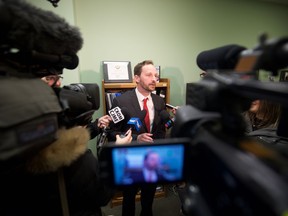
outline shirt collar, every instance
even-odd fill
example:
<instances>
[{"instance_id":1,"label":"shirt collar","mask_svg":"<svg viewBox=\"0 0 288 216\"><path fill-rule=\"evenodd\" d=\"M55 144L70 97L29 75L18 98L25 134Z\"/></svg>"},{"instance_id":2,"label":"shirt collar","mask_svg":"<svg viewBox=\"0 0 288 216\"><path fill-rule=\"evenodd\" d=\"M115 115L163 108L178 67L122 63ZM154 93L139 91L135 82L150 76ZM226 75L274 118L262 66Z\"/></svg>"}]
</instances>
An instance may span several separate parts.
<instances>
[{"instance_id":1,"label":"shirt collar","mask_svg":"<svg viewBox=\"0 0 288 216\"><path fill-rule=\"evenodd\" d=\"M152 99L151 94L150 92L149 95L146 97L141 94L138 90L137 87L135 90L137 97L139 101L142 101L146 98L148 98L149 101Z\"/></svg>"}]
</instances>

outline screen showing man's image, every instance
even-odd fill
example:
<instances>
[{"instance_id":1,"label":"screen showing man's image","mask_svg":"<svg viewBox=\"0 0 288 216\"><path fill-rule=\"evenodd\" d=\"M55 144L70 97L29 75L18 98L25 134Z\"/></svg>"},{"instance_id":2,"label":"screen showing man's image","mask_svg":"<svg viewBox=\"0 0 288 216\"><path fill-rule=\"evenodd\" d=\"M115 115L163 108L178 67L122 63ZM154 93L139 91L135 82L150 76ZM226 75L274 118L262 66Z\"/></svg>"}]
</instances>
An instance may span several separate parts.
<instances>
[{"instance_id":1,"label":"screen showing man's image","mask_svg":"<svg viewBox=\"0 0 288 216\"><path fill-rule=\"evenodd\" d=\"M117 148L113 149L112 156L114 171L114 177L116 185L128 185L142 183L174 182L183 180L184 151L184 146L180 144L178 145L140 147L142 146L131 148Z\"/></svg>"}]
</instances>

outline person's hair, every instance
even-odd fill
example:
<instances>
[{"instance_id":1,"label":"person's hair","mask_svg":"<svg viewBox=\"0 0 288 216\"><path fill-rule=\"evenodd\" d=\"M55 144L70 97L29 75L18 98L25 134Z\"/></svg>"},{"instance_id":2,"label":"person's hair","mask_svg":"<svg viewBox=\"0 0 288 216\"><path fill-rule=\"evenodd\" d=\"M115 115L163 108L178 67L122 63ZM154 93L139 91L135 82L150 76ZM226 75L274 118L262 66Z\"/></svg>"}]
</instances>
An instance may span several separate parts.
<instances>
[{"instance_id":1,"label":"person's hair","mask_svg":"<svg viewBox=\"0 0 288 216\"><path fill-rule=\"evenodd\" d=\"M281 106L280 104L265 100L260 100L259 105L259 109L255 112L247 111L247 113L248 117L251 122L252 125L256 125L254 126L258 129L269 127L276 127L278 124L279 117L281 112ZM259 117L260 115L260 119Z\"/></svg>"},{"instance_id":2,"label":"person's hair","mask_svg":"<svg viewBox=\"0 0 288 216\"><path fill-rule=\"evenodd\" d=\"M147 152L144 156L144 161L146 161L151 154L158 154L154 151L151 151Z\"/></svg>"},{"instance_id":3,"label":"person's hair","mask_svg":"<svg viewBox=\"0 0 288 216\"><path fill-rule=\"evenodd\" d=\"M140 76L142 71L142 67L146 65L150 65L150 64L154 65L153 61L151 60L145 60L137 64L134 68L134 75L136 75Z\"/></svg>"}]
</instances>

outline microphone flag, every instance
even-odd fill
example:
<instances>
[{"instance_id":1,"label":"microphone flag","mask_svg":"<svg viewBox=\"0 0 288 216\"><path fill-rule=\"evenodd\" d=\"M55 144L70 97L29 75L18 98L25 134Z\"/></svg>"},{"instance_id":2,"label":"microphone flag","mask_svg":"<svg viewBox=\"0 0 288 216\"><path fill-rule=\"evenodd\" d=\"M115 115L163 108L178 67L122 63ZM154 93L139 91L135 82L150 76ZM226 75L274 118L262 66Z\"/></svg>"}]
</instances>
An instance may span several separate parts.
<instances>
[{"instance_id":1,"label":"microphone flag","mask_svg":"<svg viewBox=\"0 0 288 216\"><path fill-rule=\"evenodd\" d=\"M134 127L136 131L139 132L142 126L142 122L141 122L140 118L139 118L134 117L130 119L127 123L129 126L130 124L133 129Z\"/></svg>"},{"instance_id":2,"label":"microphone flag","mask_svg":"<svg viewBox=\"0 0 288 216\"><path fill-rule=\"evenodd\" d=\"M124 120L125 117L124 116L121 111L121 110L118 106L108 111L109 114L112 119L112 120L115 124L123 120Z\"/></svg>"}]
</instances>

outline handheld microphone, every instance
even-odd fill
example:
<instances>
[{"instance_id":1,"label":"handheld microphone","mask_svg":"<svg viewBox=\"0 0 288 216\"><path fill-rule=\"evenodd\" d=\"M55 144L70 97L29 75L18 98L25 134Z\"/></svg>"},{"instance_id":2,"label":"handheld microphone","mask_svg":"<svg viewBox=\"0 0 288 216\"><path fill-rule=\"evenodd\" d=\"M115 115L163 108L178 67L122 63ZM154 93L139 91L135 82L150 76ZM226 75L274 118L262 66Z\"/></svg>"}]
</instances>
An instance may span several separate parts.
<instances>
[{"instance_id":1,"label":"handheld microphone","mask_svg":"<svg viewBox=\"0 0 288 216\"><path fill-rule=\"evenodd\" d=\"M134 117L130 119L127 123L129 126L130 124L132 129L133 128L138 132L139 132L142 126L142 122L141 122L140 118Z\"/></svg>"},{"instance_id":2,"label":"handheld microphone","mask_svg":"<svg viewBox=\"0 0 288 216\"><path fill-rule=\"evenodd\" d=\"M125 119L129 119L128 109L126 107L122 107L122 109L118 107L116 107L108 111L109 114L112 119L113 123L116 124L124 120ZM108 134L109 127L104 127L99 140L98 144L98 148L101 148L106 142L106 141Z\"/></svg>"},{"instance_id":3,"label":"handheld microphone","mask_svg":"<svg viewBox=\"0 0 288 216\"><path fill-rule=\"evenodd\" d=\"M175 118L173 117L171 118L165 123L165 127L168 129L170 129L173 125L174 127L174 124Z\"/></svg>"},{"instance_id":4,"label":"handheld microphone","mask_svg":"<svg viewBox=\"0 0 288 216\"><path fill-rule=\"evenodd\" d=\"M229 45L228 45L213 49L204 51L199 54L198 55L196 60L199 68L205 71L211 69L234 69L237 63L239 58L242 51L246 49L245 47L233 44Z\"/></svg>"},{"instance_id":5,"label":"handheld microphone","mask_svg":"<svg viewBox=\"0 0 288 216\"><path fill-rule=\"evenodd\" d=\"M162 110L160 113L160 117L162 121L163 122L165 123L165 127L168 129L170 129L173 125L174 127L174 123L175 119L174 117L172 118L170 118L170 114L165 110Z\"/></svg>"},{"instance_id":6,"label":"handheld microphone","mask_svg":"<svg viewBox=\"0 0 288 216\"><path fill-rule=\"evenodd\" d=\"M108 111L109 114L112 119L112 120L114 123L115 124L123 120L124 120L125 117L124 116L121 111L121 110L118 106Z\"/></svg>"},{"instance_id":7,"label":"handheld microphone","mask_svg":"<svg viewBox=\"0 0 288 216\"><path fill-rule=\"evenodd\" d=\"M177 110L178 108L170 104L166 103L166 107L170 109L174 109Z\"/></svg>"},{"instance_id":8,"label":"handheld microphone","mask_svg":"<svg viewBox=\"0 0 288 216\"><path fill-rule=\"evenodd\" d=\"M143 123L142 125L142 122L144 119L147 112L145 111L147 110L142 110L139 116L140 117L132 117L127 123L129 126L130 124L130 129L135 129L138 133L142 127Z\"/></svg>"}]
</instances>

